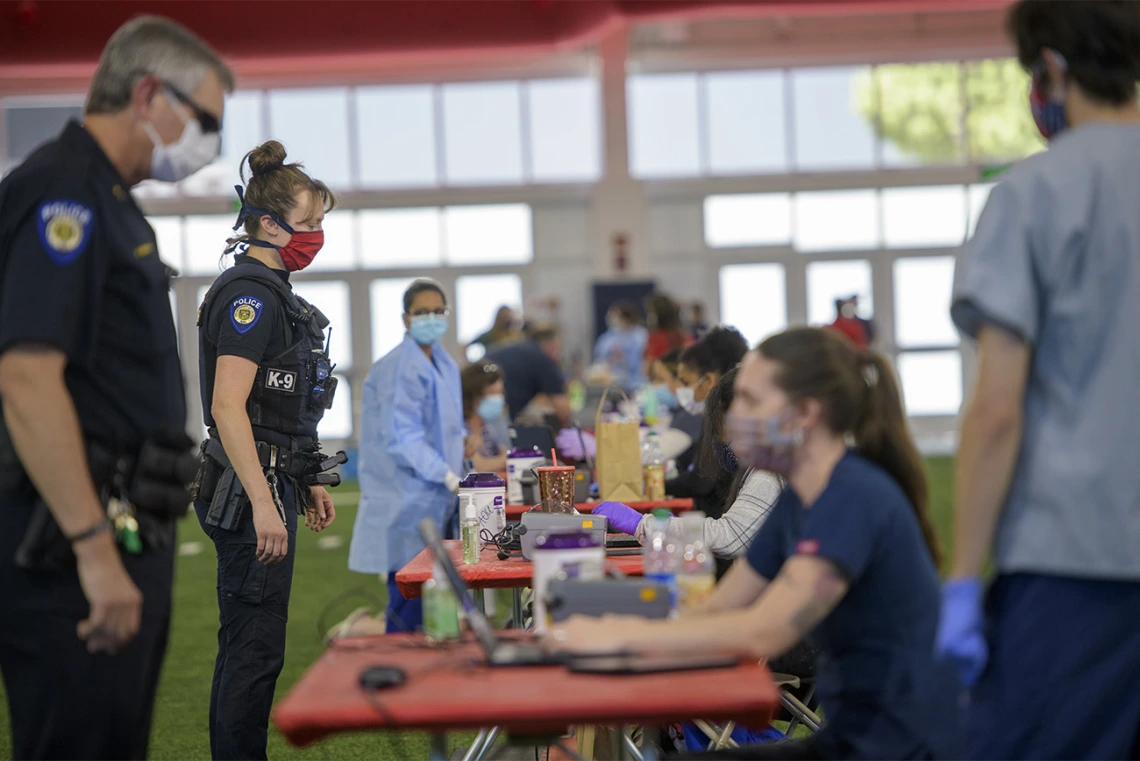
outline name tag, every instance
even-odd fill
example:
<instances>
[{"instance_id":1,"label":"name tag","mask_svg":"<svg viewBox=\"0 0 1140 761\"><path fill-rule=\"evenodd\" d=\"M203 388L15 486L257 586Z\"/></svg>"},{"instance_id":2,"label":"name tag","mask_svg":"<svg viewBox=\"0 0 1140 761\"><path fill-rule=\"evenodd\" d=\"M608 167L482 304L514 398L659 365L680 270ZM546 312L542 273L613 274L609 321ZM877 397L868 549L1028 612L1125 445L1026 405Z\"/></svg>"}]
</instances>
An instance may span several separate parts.
<instances>
[{"instance_id":1,"label":"name tag","mask_svg":"<svg viewBox=\"0 0 1140 761\"><path fill-rule=\"evenodd\" d=\"M264 384L267 389L276 390L284 392L291 392L295 390L297 377L297 373L274 369L267 369Z\"/></svg>"}]
</instances>

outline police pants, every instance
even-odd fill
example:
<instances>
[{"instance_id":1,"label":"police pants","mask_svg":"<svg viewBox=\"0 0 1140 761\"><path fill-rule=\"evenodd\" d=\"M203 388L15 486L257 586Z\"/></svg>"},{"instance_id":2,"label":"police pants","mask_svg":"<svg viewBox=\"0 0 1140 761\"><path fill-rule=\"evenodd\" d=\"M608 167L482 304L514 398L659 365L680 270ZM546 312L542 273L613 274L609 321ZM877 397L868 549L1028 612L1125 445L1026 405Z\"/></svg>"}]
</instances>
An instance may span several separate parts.
<instances>
[{"instance_id":1,"label":"police pants","mask_svg":"<svg viewBox=\"0 0 1140 761\"><path fill-rule=\"evenodd\" d=\"M194 504L200 523L215 545L218 563L217 588L219 615L218 647L209 706L209 727L211 754L214 760L265 759L268 725L277 679L284 664L287 615L295 557L297 520L296 491L288 479L279 479L279 489L286 512L289 540L287 556L276 564L265 566L256 557L257 537L249 507L235 532L207 526L204 521L209 505L201 499Z\"/></svg>"},{"instance_id":2,"label":"police pants","mask_svg":"<svg viewBox=\"0 0 1140 761\"><path fill-rule=\"evenodd\" d=\"M967 757L978 759L1116 759L1140 756L1140 582L1092 580L1033 574L998 575L987 596L989 662L971 696Z\"/></svg>"},{"instance_id":3,"label":"police pants","mask_svg":"<svg viewBox=\"0 0 1140 761\"><path fill-rule=\"evenodd\" d=\"M13 759L144 759L147 751L156 689L165 652L170 622L174 543L160 550L124 556L125 568L144 596L140 632L117 655L90 654L76 634L76 625L90 613L76 572L28 572L14 565L14 552L24 534L31 508L30 504L0 503L0 663L11 721Z\"/></svg>"}]
</instances>

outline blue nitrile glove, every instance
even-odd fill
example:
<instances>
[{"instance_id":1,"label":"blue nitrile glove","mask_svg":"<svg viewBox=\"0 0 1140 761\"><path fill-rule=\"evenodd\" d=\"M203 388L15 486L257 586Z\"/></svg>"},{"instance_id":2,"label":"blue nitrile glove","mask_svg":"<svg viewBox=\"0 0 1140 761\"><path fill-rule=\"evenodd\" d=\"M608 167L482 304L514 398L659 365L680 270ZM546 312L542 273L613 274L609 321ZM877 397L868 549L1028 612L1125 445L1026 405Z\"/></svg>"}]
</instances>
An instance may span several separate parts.
<instances>
[{"instance_id":1,"label":"blue nitrile glove","mask_svg":"<svg viewBox=\"0 0 1140 761\"><path fill-rule=\"evenodd\" d=\"M984 617L982 605L983 586L979 578L966 578L947 581L942 588L941 611L936 641L936 656L953 665L964 687L971 687L977 682L987 662L988 650L984 634Z\"/></svg>"},{"instance_id":2,"label":"blue nitrile glove","mask_svg":"<svg viewBox=\"0 0 1140 761\"><path fill-rule=\"evenodd\" d=\"M558 434L555 441L559 455L566 459L578 460L593 459L596 453L596 441L592 434L581 432L576 428L564 428Z\"/></svg>"},{"instance_id":3,"label":"blue nitrile glove","mask_svg":"<svg viewBox=\"0 0 1140 761\"><path fill-rule=\"evenodd\" d=\"M643 516L639 512L620 502L604 502L592 509L592 514L605 516L610 526L619 532L634 535Z\"/></svg>"}]
</instances>

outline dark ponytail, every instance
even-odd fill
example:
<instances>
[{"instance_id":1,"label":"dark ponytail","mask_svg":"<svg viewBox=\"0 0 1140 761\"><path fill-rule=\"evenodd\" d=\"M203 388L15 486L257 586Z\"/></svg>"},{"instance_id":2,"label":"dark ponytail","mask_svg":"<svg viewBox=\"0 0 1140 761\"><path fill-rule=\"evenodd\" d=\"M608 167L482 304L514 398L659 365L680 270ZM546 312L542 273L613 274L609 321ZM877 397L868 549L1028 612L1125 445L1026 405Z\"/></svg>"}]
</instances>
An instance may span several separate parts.
<instances>
[{"instance_id":1,"label":"dark ponytail","mask_svg":"<svg viewBox=\"0 0 1140 761\"><path fill-rule=\"evenodd\" d=\"M894 370L882 355L871 351L860 351L857 358L866 388L862 415L854 429L855 449L864 457L880 466L892 476L913 506L925 540L936 566L941 565L941 555L936 534L929 514L927 478L921 457L910 435Z\"/></svg>"},{"instance_id":2,"label":"dark ponytail","mask_svg":"<svg viewBox=\"0 0 1140 761\"><path fill-rule=\"evenodd\" d=\"M837 435L853 434L858 453L885 470L896 482L914 509L926 543L936 566L941 564L941 555L928 510L928 489L923 463L909 432L895 374L887 359L873 352L860 350L846 337L827 329L802 327L790 329L765 339L756 349L760 354L780 365L776 378L777 385L795 402L810 398L819 401L824 424Z\"/></svg>"}]
</instances>

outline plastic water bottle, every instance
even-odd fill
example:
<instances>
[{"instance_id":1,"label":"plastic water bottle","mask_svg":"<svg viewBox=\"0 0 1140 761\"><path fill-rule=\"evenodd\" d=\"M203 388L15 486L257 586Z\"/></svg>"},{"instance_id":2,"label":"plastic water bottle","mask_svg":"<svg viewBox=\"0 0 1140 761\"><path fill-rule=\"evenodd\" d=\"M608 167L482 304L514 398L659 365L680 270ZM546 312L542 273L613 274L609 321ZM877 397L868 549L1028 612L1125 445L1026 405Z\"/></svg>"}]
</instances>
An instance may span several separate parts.
<instances>
[{"instance_id":1,"label":"plastic water bottle","mask_svg":"<svg viewBox=\"0 0 1140 761\"><path fill-rule=\"evenodd\" d=\"M459 638L460 633L458 600L439 562L433 564L432 577L424 584L422 592L424 613L424 632L429 641L438 642Z\"/></svg>"},{"instance_id":2,"label":"plastic water bottle","mask_svg":"<svg viewBox=\"0 0 1140 761\"><path fill-rule=\"evenodd\" d=\"M671 608L677 610L677 578L680 568L683 549L680 538L668 511L661 508L653 512L653 519L649 524L643 549L644 576L647 579L667 586L670 592Z\"/></svg>"},{"instance_id":3,"label":"plastic water bottle","mask_svg":"<svg viewBox=\"0 0 1140 761\"><path fill-rule=\"evenodd\" d=\"M650 430L642 449L642 458L645 488L645 500L653 502L659 502L665 500L665 465L663 456L656 431Z\"/></svg>"},{"instance_id":4,"label":"plastic water bottle","mask_svg":"<svg viewBox=\"0 0 1140 761\"><path fill-rule=\"evenodd\" d=\"M678 595L678 605L680 609L693 608L705 602L711 594L715 586L715 561L713 555L704 543L704 530L705 516L703 512L695 511L683 515L681 519L681 531L683 538L682 558L677 579Z\"/></svg>"},{"instance_id":5,"label":"plastic water bottle","mask_svg":"<svg viewBox=\"0 0 1140 761\"><path fill-rule=\"evenodd\" d=\"M472 495L469 494L464 506L461 524L461 539L463 559L465 564L473 564L478 562L480 549L479 544L480 523L478 519L477 506Z\"/></svg>"}]
</instances>

